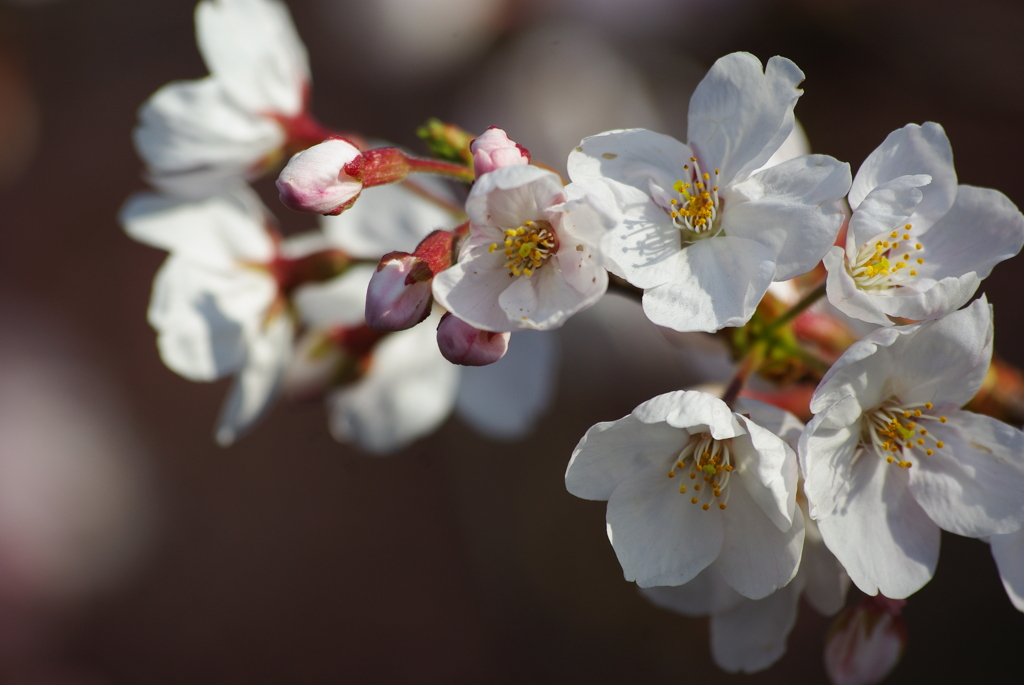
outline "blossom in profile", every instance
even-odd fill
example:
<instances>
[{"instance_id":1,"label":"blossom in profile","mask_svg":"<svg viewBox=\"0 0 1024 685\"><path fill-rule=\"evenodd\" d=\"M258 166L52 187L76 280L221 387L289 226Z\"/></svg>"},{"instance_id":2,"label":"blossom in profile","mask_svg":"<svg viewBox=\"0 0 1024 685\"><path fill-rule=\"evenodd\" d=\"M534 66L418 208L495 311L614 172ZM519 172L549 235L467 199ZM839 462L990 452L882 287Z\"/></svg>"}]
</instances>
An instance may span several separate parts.
<instances>
[{"instance_id":1,"label":"blossom in profile","mask_svg":"<svg viewBox=\"0 0 1024 685\"><path fill-rule=\"evenodd\" d=\"M601 245L609 271L644 289L643 308L652 322L681 331L713 331L747 322L772 281L785 280L812 270L832 244L844 218L840 201L850 187L849 166L825 155L805 155L762 169L790 136L794 126L793 111L804 74L786 58L772 57L764 71L758 59L747 53L734 53L718 60L691 96L688 125L690 143L684 144L668 136L641 129L611 131L586 138L568 157L570 179L590 189L597 183L608 187L618 222Z\"/></svg>"},{"instance_id":2,"label":"blossom in profile","mask_svg":"<svg viewBox=\"0 0 1024 685\"><path fill-rule=\"evenodd\" d=\"M984 537L1016 532L1024 520L1024 433L990 417L959 410L980 388L990 365L993 333L990 305L983 297L967 307L937 320L909 326L880 328L849 348L827 373L812 397L810 408L814 415L800 440L799 451L811 516L817 520L823 539L862 591L901 600L920 588L931 578L937 562L941 529L969 537Z\"/></svg>"},{"instance_id":3,"label":"blossom in profile","mask_svg":"<svg viewBox=\"0 0 1024 685\"><path fill-rule=\"evenodd\" d=\"M828 272L827 291L830 303L848 316L877 325L892 326L894 317L918 321L939 318L965 305L996 264L1016 255L1024 244L1024 217L1007 197L995 190L957 184L950 144L941 126L930 122L923 125L910 124L894 132L866 159L854 179L849 198L852 211L845 247L833 246L823 261Z\"/></svg>"},{"instance_id":4,"label":"blossom in profile","mask_svg":"<svg viewBox=\"0 0 1024 685\"><path fill-rule=\"evenodd\" d=\"M198 80L173 82L160 89L141 107L134 137L136 148L146 164L149 180L162 190L179 195L203 196L218 192L239 178L248 180L257 177L281 159L287 146L305 147L329 136L307 113L310 79L307 52L295 29L285 5L278 0L202 0L195 9L197 45L211 75Z\"/></svg>"},{"instance_id":5,"label":"blossom in profile","mask_svg":"<svg viewBox=\"0 0 1024 685\"><path fill-rule=\"evenodd\" d=\"M1019 611L1024 612L1024 529L1015 532L1001 535L994 535L989 539L992 553L997 565L1004 588L1013 606Z\"/></svg>"},{"instance_id":6,"label":"blossom in profile","mask_svg":"<svg viewBox=\"0 0 1024 685\"><path fill-rule=\"evenodd\" d=\"M797 466L795 452L780 438L711 394L695 391L677 391L649 399L621 420L594 425L577 445L565 475L568 492L586 499L607 500L607 532L627 579L642 587L683 585L709 568L740 596L758 600L789 584L798 571L804 539L803 518L796 511Z\"/></svg>"},{"instance_id":7,"label":"blossom in profile","mask_svg":"<svg viewBox=\"0 0 1024 685\"><path fill-rule=\"evenodd\" d=\"M817 611L824 615L836 614L843 606L850 581L843 568L824 544L816 524L807 514L806 498L798 491L797 500L805 531L800 566L796 576L788 584L762 599L749 599L734 590L712 566L705 569L684 585L643 588L641 593L655 605L688 616L710 616L710 652L716 663L726 671L751 673L767 669L784 655L789 634L795 624L801 595ZM790 414L769 405L741 398L736 406L738 410L795 447L804 425Z\"/></svg>"},{"instance_id":8,"label":"blossom in profile","mask_svg":"<svg viewBox=\"0 0 1024 685\"><path fill-rule=\"evenodd\" d=\"M825 657L826 670L833 685L874 685L883 681L898 663L907 644L907 631L905 623L900 614L906 602L902 600L895 600L880 595L866 597L857 605L849 607L834 621L826 636Z\"/></svg>"},{"instance_id":9,"label":"blossom in profile","mask_svg":"<svg viewBox=\"0 0 1024 685\"><path fill-rule=\"evenodd\" d=\"M470 221L470 234L460 250L457 264L433 277L434 300L467 324L484 331L503 332L527 329L543 330L559 327L575 313L596 303L607 289L607 277L596 245L609 225L609 217L589 201L579 187L563 187L558 175L531 165L513 165L487 173L475 183L465 204Z\"/></svg>"},{"instance_id":10,"label":"blossom in profile","mask_svg":"<svg viewBox=\"0 0 1024 685\"><path fill-rule=\"evenodd\" d=\"M279 247L268 227L269 214L249 187L243 187L195 202L146 193L132 197L121 212L121 221L130 236L139 241L171 252L155 277L148 317L158 334L157 343L163 362L175 372L193 381L211 381L231 375L235 379L217 422L216 440L226 446L255 424L274 399L291 352L294 327L282 289Z\"/></svg>"},{"instance_id":11,"label":"blossom in profile","mask_svg":"<svg viewBox=\"0 0 1024 685\"><path fill-rule=\"evenodd\" d=\"M470 146L473 157L474 172L478 178L484 174L506 166L522 165L529 164L531 157L528 150L510 139L504 130L492 126L472 142Z\"/></svg>"}]
</instances>

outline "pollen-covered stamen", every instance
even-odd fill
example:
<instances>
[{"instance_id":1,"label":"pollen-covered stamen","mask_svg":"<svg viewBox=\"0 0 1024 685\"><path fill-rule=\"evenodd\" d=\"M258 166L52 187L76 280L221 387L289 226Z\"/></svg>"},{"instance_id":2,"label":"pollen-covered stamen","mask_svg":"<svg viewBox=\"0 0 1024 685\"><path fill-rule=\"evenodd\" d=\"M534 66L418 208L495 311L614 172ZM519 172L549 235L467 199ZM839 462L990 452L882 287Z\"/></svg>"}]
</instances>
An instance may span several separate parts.
<instances>
[{"instance_id":1,"label":"pollen-covered stamen","mask_svg":"<svg viewBox=\"0 0 1024 685\"><path fill-rule=\"evenodd\" d=\"M946 417L930 413L933 408L932 402L904 405L892 398L865 414L862 426L861 446L872 450L888 463L895 464L901 468L909 468L914 464L909 460L913 456L931 456L935 449L940 449L945 446L943 442L935 439L928 429L929 422L946 423Z\"/></svg>"},{"instance_id":2,"label":"pollen-covered stamen","mask_svg":"<svg viewBox=\"0 0 1024 685\"><path fill-rule=\"evenodd\" d=\"M682 494L692 494L689 501L707 511L715 504L721 510L726 509L728 498L727 487L733 467L731 461L730 440L719 441L713 438L708 432L691 436L687 444L675 460L668 473L668 478L675 478L677 469L686 474L683 478L678 491Z\"/></svg>"},{"instance_id":3,"label":"pollen-covered stamen","mask_svg":"<svg viewBox=\"0 0 1024 685\"><path fill-rule=\"evenodd\" d=\"M859 288L869 290L883 290L902 285L908 278L917 276L916 266L924 264L924 259L914 254L923 250L922 244L911 239L912 224L906 224L901 231L895 230L888 234L877 237L861 246L853 260L848 257L848 270Z\"/></svg>"},{"instance_id":4,"label":"pollen-covered stamen","mask_svg":"<svg viewBox=\"0 0 1024 685\"><path fill-rule=\"evenodd\" d=\"M720 170L715 169L713 181L710 174L702 171L696 158L690 157L691 165L685 165L684 169L690 174L690 178L676 181L672 188L678 195L678 199L671 199L669 213L674 225L681 230L687 232L684 238L689 241L714 235L720 228L716 223L720 209L717 181Z\"/></svg>"},{"instance_id":5,"label":"pollen-covered stamen","mask_svg":"<svg viewBox=\"0 0 1024 685\"><path fill-rule=\"evenodd\" d=\"M522 226L505 230L504 250L507 260L504 266L509 269L510 278L522 275L529 277L557 251L558 246L557 235L549 222L545 220L525 221ZM489 248L489 252L493 253L502 246L494 242Z\"/></svg>"}]
</instances>

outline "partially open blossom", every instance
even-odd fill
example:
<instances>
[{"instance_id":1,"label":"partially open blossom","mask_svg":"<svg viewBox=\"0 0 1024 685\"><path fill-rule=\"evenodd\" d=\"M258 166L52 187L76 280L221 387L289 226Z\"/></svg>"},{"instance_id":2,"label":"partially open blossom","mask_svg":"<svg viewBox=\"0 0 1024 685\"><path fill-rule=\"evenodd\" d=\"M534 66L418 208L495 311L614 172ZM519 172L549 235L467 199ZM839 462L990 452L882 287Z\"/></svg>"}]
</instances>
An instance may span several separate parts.
<instances>
[{"instance_id":1,"label":"partially open blossom","mask_svg":"<svg viewBox=\"0 0 1024 685\"><path fill-rule=\"evenodd\" d=\"M907 630L900 613L906 601L889 599L881 595L865 597L860 604L848 608L834 621L827 634L824 657L826 670L833 685L873 685L882 681L898 663L907 644Z\"/></svg>"},{"instance_id":2,"label":"partially open blossom","mask_svg":"<svg viewBox=\"0 0 1024 685\"><path fill-rule=\"evenodd\" d=\"M429 313L432 302L432 280L435 274L449 267L451 263L454 235L451 231L437 230L428 235L417 247L413 254L402 252L391 252L382 257L368 287L365 316L367 325L377 331L389 331L404 330L421 322Z\"/></svg>"},{"instance_id":3,"label":"partially open blossom","mask_svg":"<svg viewBox=\"0 0 1024 685\"><path fill-rule=\"evenodd\" d=\"M144 193L131 198L122 211L121 220L130 237L171 252L155 278L148 319L157 332L161 358L170 369L191 380L210 381L229 376L236 377L215 429L218 442L228 444L254 425L275 397L292 345L294 328L273 267L279 251L267 225L269 214L248 187L198 201L184 201Z\"/></svg>"},{"instance_id":4,"label":"partially open blossom","mask_svg":"<svg viewBox=\"0 0 1024 685\"><path fill-rule=\"evenodd\" d=\"M1024 217L1007 197L994 190L957 184L949 142L941 126L930 122L923 125L910 124L894 132L865 160L854 180L849 197L852 213L844 249L836 245L823 259L829 273L827 283L829 301L846 315L878 325L891 326L893 317L918 321L941 317L968 302L980 284L996 264L1017 254L1024 243Z\"/></svg>"},{"instance_id":5,"label":"partially open blossom","mask_svg":"<svg viewBox=\"0 0 1024 685\"><path fill-rule=\"evenodd\" d=\"M609 271L644 289L643 308L652 322L681 331L713 331L747 322L772 281L786 280L811 270L829 249L844 219L840 200L851 186L849 166L825 155L805 155L762 169L794 129L793 111L804 74L788 59L773 56L764 70L755 56L736 52L718 60L691 96L688 128L690 143L684 144L668 136L640 129L611 131L587 138L569 155L568 170L574 184L583 183L596 199L602 195L593 185L604 185L609 203L617 209L617 223L602 244Z\"/></svg>"},{"instance_id":6,"label":"partially open blossom","mask_svg":"<svg viewBox=\"0 0 1024 685\"><path fill-rule=\"evenodd\" d=\"M460 250L458 263L434 277L434 296L441 305L468 324L485 331L511 331L519 329L548 329L560 326L573 314L596 303L607 289L607 275L596 247L611 219L587 200L579 187L564 187L556 174L528 164L500 168L481 177L472 188L465 207L470 219L470 234Z\"/></svg>"},{"instance_id":7,"label":"partially open blossom","mask_svg":"<svg viewBox=\"0 0 1024 685\"><path fill-rule=\"evenodd\" d=\"M576 447L565 475L568 492L586 499L607 500L607 532L626 577L642 587L680 585L690 581L706 568L713 568L736 593L751 599L762 599L789 583L798 571L804 539L803 518L796 510L797 465L795 453L783 440L713 395L695 391L678 391L661 395L640 405L626 418L593 426Z\"/></svg>"},{"instance_id":8,"label":"partially open blossom","mask_svg":"<svg viewBox=\"0 0 1024 685\"><path fill-rule=\"evenodd\" d=\"M277 0L203 0L196 8L196 32L199 49L211 75L200 80L172 82L159 90L142 106L134 136L136 147L146 164L150 180L162 190L179 195L197 197L218 193L240 178L253 179L278 162L288 142L304 146L325 138L329 134L307 114L306 107L310 80L307 53L293 25L286 6Z\"/></svg>"},{"instance_id":9,"label":"partially open blossom","mask_svg":"<svg viewBox=\"0 0 1024 685\"><path fill-rule=\"evenodd\" d=\"M294 155L282 171L276 183L282 203L293 210L324 214L337 214L356 200L363 186L361 177L350 175L350 164L360 158L361 152L353 145L344 139L330 139Z\"/></svg>"},{"instance_id":10,"label":"partially open blossom","mask_svg":"<svg viewBox=\"0 0 1024 685\"><path fill-rule=\"evenodd\" d=\"M846 568L855 584L865 593L903 599L923 586L932 577L938 557L941 529L973 538L1017 532L1024 520L1024 433L993 418L959 410L981 386L990 365L993 332L990 305L983 297L966 308L934 321L909 326L880 328L849 348L822 379L809 406L815 414L802 436L799 449L807 497L826 544Z\"/></svg>"},{"instance_id":11,"label":"partially open blossom","mask_svg":"<svg viewBox=\"0 0 1024 685\"><path fill-rule=\"evenodd\" d=\"M683 585L644 588L641 593L654 604L687 616L710 616L710 647L715 662L726 671L752 673L768 668L785 654L788 636L796 622L801 595L818 612L825 615L836 614L844 604L849 580L841 566L825 546L815 523L807 514L806 499L798 492L797 501L805 528L804 543L799 570L791 582L762 599L749 599L732 589L713 565L703 570L691 581ZM736 409L795 447L804 426L794 416L769 405L740 399Z\"/></svg>"},{"instance_id":12,"label":"partially open blossom","mask_svg":"<svg viewBox=\"0 0 1024 685\"><path fill-rule=\"evenodd\" d=\"M484 366L495 363L503 357L508 349L510 332L494 332L481 330L463 321L450 313L445 313L437 328L437 345L443 356L453 364L468 366Z\"/></svg>"},{"instance_id":13,"label":"partially open blossom","mask_svg":"<svg viewBox=\"0 0 1024 685\"><path fill-rule=\"evenodd\" d=\"M487 131L473 141L470 147L473 157L474 172L478 178L484 174L502 167L529 164L531 158L528 150L510 139L503 129L491 126Z\"/></svg>"}]
</instances>

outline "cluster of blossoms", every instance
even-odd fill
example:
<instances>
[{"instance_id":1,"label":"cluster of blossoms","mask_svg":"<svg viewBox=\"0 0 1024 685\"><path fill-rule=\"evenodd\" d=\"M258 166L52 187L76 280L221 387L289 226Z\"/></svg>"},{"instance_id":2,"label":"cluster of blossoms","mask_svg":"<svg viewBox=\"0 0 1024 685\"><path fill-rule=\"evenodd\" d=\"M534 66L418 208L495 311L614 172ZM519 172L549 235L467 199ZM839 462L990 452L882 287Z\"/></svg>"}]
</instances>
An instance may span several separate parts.
<instances>
[{"instance_id":1,"label":"cluster of blossoms","mask_svg":"<svg viewBox=\"0 0 1024 685\"><path fill-rule=\"evenodd\" d=\"M940 530L989 540L1011 601L1024 611L1024 433L992 417L961 410L981 389L992 364L992 309L984 296L971 302L985 276L1024 246L1024 215L1000 192L957 184L949 142L938 124L908 125L890 134L851 178L850 165L807 151L793 114L804 75L791 60L734 53L718 60L691 96L686 143L639 128L586 137L568 156L569 184L495 127L474 138L451 125L431 124L424 132L435 156L426 159L322 127L308 112L310 81L306 54L283 5L275 0L202 0L196 11L197 37L210 77L163 87L142 108L135 139L156 191L131 197L121 215L130 236L171 253L155 279L149 315L164 363L192 381L235 377L215 433L225 445L253 426L278 395L326 398L334 437L384 454L434 430L454 410L491 437L525 434L549 401L557 347L548 332L600 300L611 286L638 297L649 320L677 331L713 333L735 327L736 378L724 391L680 390L647 400L626 417L591 427L573 453L564 479L571 494L607 502L607 533L625 574L655 604L689 615L710 615L712 656L727 671L766 669L783 654L801 595L826 616L843 609L850 580L870 599L839 616L826 660L836 682L875 682L895 664L903 645L902 601L930 580L937 564ZM282 202L292 209L322 215L318 230L285 238L249 183L272 168L292 152L277 181ZM756 372L779 382L797 376L819 380L808 405L795 407L782 389L750 398L745 382ZM780 310L779 288L796 291L801 301Z\"/></svg>"}]
</instances>

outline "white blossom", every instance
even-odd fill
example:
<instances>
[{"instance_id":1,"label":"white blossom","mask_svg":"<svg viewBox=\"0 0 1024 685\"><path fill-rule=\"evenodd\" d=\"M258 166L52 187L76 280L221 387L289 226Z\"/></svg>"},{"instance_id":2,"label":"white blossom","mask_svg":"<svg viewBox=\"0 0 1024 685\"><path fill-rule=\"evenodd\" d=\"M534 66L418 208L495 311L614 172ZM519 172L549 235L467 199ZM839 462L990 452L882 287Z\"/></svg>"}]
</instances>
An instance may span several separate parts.
<instances>
[{"instance_id":1,"label":"white blossom","mask_svg":"<svg viewBox=\"0 0 1024 685\"><path fill-rule=\"evenodd\" d=\"M156 92L139 110L139 124L134 133L135 145L146 164L150 180L164 191L194 197L217 193L239 178L252 179L280 160L289 137L321 139L319 127L304 113L310 80L307 53L293 25L286 6L277 0L204 0L197 5L195 15L197 44L211 76L197 80L172 82Z\"/></svg>"},{"instance_id":2,"label":"white blossom","mask_svg":"<svg viewBox=\"0 0 1024 685\"><path fill-rule=\"evenodd\" d=\"M894 132L865 160L854 181L849 197L852 211L845 248L833 247L823 260L828 272L827 289L830 302L848 316L881 326L892 326L891 316L919 321L938 318L964 305L996 264L1017 254L1024 243L1024 217L1006 197L995 190L958 185L948 140L940 125L928 122L921 126L912 123Z\"/></svg>"},{"instance_id":3,"label":"white blossom","mask_svg":"<svg viewBox=\"0 0 1024 685\"><path fill-rule=\"evenodd\" d=\"M694 92L689 105L689 144L643 129L611 131L584 139L567 160L570 177L615 210L619 221L601 245L609 270L644 290L643 309L653 322L682 331L713 331L747 322L772 280L785 280L812 270L831 245L844 219L840 200L850 187L849 166L824 155L805 155L762 169L788 138L794 126L793 110L804 74L791 61L774 56L763 72L759 61L748 53L734 53L718 60ZM604 196L594 185L605 185Z\"/></svg>"},{"instance_id":4,"label":"white blossom","mask_svg":"<svg viewBox=\"0 0 1024 685\"><path fill-rule=\"evenodd\" d=\"M799 443L806 493L825 542L863 592L901 599L916 591L932 577L938 555L940 529L976 538L1018 531L1024 518L1024 434L998 420L958 409L976 394L990 366L993 330L989 303L983 298L968 307L935 321L903 327L881 328L849 348L824 377L809 404L814 415Z\"/></svg>"},{"instance_id":5,"label":"white blossom","mask_svg":"<svg viewBox=\"0 0 1024 685\"><path fill-rule=\"evenodd\" d=\"M563 187L558 175L528 164L499 168L476 181L465 204L471 222L470 234L460 250L458 263L434 277L434 299L458 318L479 329L498 332L525 329L551 329L562 325L573 314L596 303L607 289L607 275L595 246L608 226L608 217L590 204L577 186Z\"/></svg>"},{"instance_id":6,"label":"white blossom","mask_svg":"<svg viewBox=\"0 0 1024 685\"><path fill-rule=\"evenodd\" d=\"M789 583L797 573L804 539L803 518L795 513L797 470L795 452L777 436L710 394L694 391L678 391L656 397L638 406L628 417L593 426L576 447L565 475L568 492L585 499L607 500L607 533L627 579L643 587L677 585L689 582L706 568L713 568L735 592L750 599L761 599Z\"/></svg>"},{"instance_id":7,"label":"white blossom","mask_svg":"<svg viewBox=\"0 0 1024 685\"><path fill-rule=\"evenodd\" d=\"M167 367L192 381L211 381L230 375L235 379L217 423L216 438L222 444L229 444L254 425L273 400L291 352L294 328L273 267L280 252L268 228L269 215L253 192L245 186L195 202L144 193L128 200L120 219L131 238L171 252L155 277L148 319L158 334L157 345Z\"/></svg>"}]
</instances>

